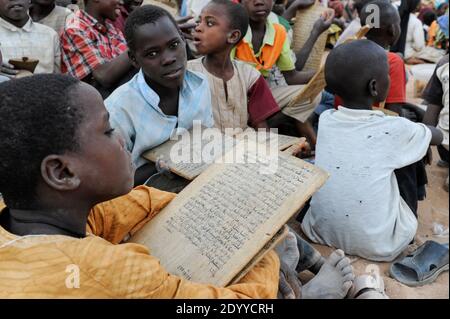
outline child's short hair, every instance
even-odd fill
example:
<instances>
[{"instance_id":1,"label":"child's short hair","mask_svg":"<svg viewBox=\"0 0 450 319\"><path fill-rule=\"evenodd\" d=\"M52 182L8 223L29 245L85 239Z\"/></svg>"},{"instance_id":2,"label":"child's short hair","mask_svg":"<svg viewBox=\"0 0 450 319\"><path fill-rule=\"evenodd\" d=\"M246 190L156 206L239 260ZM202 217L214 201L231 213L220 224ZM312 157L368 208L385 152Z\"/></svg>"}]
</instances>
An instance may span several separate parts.
<instances>
[{"instance_id":1,"label":"child's short hair","mask_svg":"<svg viewBox=\"0 0 450 319\"><path fill-rule=\"evenodd\" d=\"M77 130L82 118L82 113L71 92L81 82L71 76L50 74L42 74L2 83L0 87L0 192L4 197L6 203L10 208L29 209L35 202L35 192L39 178L41 162L47 156L51 154L61 154L67 151L75 151L78 147Z\"/></svg>"},{"instance_id":2,"label":"child's short hair","mask_svg":"<svg viewBox=\"0 0 450 319\"><path fill-rule=\"evenodd\" d=\"M369 33L388 26L393 24L398 16L398 9L387 0L374 0L376 1L371 1L367 3L362 9L360 13L360 20L362 26L369 24L373 22L379 21L380 25L373 28L369 31ZM379 12L373 12L369 6L376 6ZM373 15L376 20L371 21ZM380 17L374 16L378 13Z\"/></svg>"},{"instance_id":3,"label":"child's short hair","mask_svg":"<svg viewBox=\"0 0 450 319\"><path fill-rule=\"evenodd\" d=\"M361 96L367 92L369 81L373 79L378 79L383 75L387 75L389 71L389 67L387 61L387 55L384 49L375 43L369 40L356 40L349 43L345 43L334 48L328 56L325 65L325 77L327 85L327 89L331 91L331 93L336 94L345 100L355 96Z\"/></svg>"},{"instance_id":4,"label":"child's short hair","mask_svg":"<svg viewBox=\"0 0 450 319\"><path fill-rule=\"evenodd\" d=\"M139 27L146 24L151 23L155 23L159 19L166 16L172 21L175 27L180 33L182 37L181 32L178 27L177 23L173 17L169 12L162 8L157 6L151 5L143 5L132 12L128 17L126 21L124 32L125 37L128 46L131 51L135 51L134 35L134 31Z\"/></svg>"},{"instance_id":5,"label":"child's short hair","mask_svg":"<svg viewBox=\"0 0 450 319\"><path fill-rule=\"evenodd\" d=\"M241 37L239 41L246 35L248 29L249 23L249 17L247 12L243 5L239 3L235 3L229 0L213 0L208 3L213 4L222 5L225 9L225 13L229 21L231 29L238 29L241 33Z\"/></svg>"}]
</instances>

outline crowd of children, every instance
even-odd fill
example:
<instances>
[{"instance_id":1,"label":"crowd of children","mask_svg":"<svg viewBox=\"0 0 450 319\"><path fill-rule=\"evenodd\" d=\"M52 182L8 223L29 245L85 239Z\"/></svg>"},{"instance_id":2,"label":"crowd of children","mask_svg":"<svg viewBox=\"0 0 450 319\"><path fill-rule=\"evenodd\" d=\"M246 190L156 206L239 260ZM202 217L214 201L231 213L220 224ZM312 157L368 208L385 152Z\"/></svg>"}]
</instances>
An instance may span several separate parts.
<instances>
[{"instance_id":1,"label":"crowd of children","mask_svg":"<svg viewBox=\"0 0 450 319\"><path fill-rule=\"evenodd\" d=\"M148 5L142 0L89 0L79 1L31 0L0 0L0 238L0 297L65 297L190 298L387 298L381 286L355 287L355 275L346 253L376 261L394 261L414 239L417 229L417 202L425 197L426 174L425 165L430 145L437 145L442 161L448 161L448 5L440 0L436 8L415 0L403 0L396 6L388 0L329 1L330 10L316 19L305 45L295 53L292 47L292 27L296 12L317 4L312 0L244 0L178 1L179 12L194 14L195 23L180 24L191 18L178 20L161 6ZM155 165L143 158L143 153L167 141L176 129L192 129L193 121L225 131L229 129L271 129L291 123L294 135L306 137L315 152L315 165L329 172L330 178L298 216L303 234L290 233L285 241L261 260L238 283L222 288L195 283L167 273L143 245L123 243L170 202L185 181L173 181L166 187L159 184L141 185L157 171ZM343 30L325 61L326 91L308 102L290 103L315 74L303 69L319 36L328 30ZM425 113L406 101L406 63L438 61L436 69L423 95L428 105ZM66 289L67 264L77 264L81 269L82 289ZM328 258L324 259L301 236L314 242L338 248ZM37 61L33 76L14 64L14 60ZM297 272L306 269L316 273L315 277L304 286L298 281ZM344 41L355 35L364 24L371 26L364 40ZM374 5L378 15L378 25L372 27ZM399 116L385 115L383 107ZM318 127L312 128L315 113ZM425 30L420 19L431 26Z\"/></svg>"}]
</instances>

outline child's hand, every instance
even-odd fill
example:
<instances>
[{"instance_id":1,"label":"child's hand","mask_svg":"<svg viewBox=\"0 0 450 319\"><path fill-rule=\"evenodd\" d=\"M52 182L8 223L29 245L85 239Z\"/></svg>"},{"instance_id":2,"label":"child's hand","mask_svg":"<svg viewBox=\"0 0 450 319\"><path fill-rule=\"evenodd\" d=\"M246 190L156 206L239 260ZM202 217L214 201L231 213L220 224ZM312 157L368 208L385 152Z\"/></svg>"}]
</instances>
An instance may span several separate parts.
<instances>
[{"instance_id":1,"label":"child's hand","mask_svg":"<svg viewBox=\"0 0 450 319\"><path fill-rule=\"evenodd\" d=\"M328 8L328 9L324 11L318 20L314 23L313 30L315 30L320 34L327 30L331 25L335 16L334 11L333 9Z\"/></svg>"},{"instance_id":2,"label":"child's hand","mask_svg":"<svg viewBox=\"0 0 450 319\"><path fill-rule=\"evenodd\" d=\"M19 71L14 69L14 65L13 67L11 64L4 62L0 64L0 75L2 75L10 78L14 78L19 72Z\"/></svg>"},{"instance_id":3,"label":"child's hand","mask_svg":"<svg viewBox=\"0 0 450 319\"><path fill-rule=\"evenodd\" d=\"M297 9L298 10L304 9L311 6L315 3L315 0L295 0L291 5L292 7Z\"/></svg>"},{"instance_id":4,"label":"child's hand","mask_svg":"<svg viewBox=\"0 0 450 319\"><path fill-rule=\"evenodd\" d=\"M193 40L193 37L191 33L192 29L196 27L196 23L194 21L190 22L188 21L194 18L190 14L189 16L176 18L176 21L179 28L182 32L185 38L191 40Z\"/></svg>"},{"instance_id":5,"label":"child's hand","mask_svg":"<svg viewBox=\"0 0 450 319\"><path fill-rule=\"evenodd\" d=\"M309 143L305 140L296 145L292 149L292 155L297 157L300 158L307 158L312 156L312 149Z\"/></svg>"}]
</instances>

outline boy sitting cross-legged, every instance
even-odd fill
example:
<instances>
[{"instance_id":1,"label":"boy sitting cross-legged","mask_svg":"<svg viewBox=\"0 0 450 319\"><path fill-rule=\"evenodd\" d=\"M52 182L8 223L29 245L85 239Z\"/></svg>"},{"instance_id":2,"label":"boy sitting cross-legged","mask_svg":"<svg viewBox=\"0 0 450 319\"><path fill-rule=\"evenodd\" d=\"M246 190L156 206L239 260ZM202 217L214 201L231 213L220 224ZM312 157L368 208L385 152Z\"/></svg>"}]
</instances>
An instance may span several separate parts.
<instances>
[{"instance_id":1,"label":"boy sitting cross-legged","mask_svg":"<svg viewBox=\"0 0 450 319\"><path fill-rule=\"evenodd\" d=\"M161 266L158 259L150 255L146 247L136 244L120 244L123 240L133 234L172 200L173 194L142 186L133 189L134 166L121 136L110 126L108 113L98 92L91 86L71 77L62 75L38 75L31 77L0 84L0 150L0 192L3 196L7 207L0 203L0 298L275 298L278 289L279 260L274 252L269 252L239 283L222 288L191 282L167 273ZM68 286L68 270L78 267L79 285Z\"/></svg>"},{"instance_id":2,"label":"boy sitting cross-legged","mask_svg":"<svg viewBox=\"0 0 450 319\"><path fill-rule=\"evenodd\" d=\"M395 171L421 160L425 155L430 144L436 145L442 141L442 133L435 128L412 122L406 118L387 116L380 111L372 111L372 105L385 100L389 87L389 66L386 53L383 48L369 40L358 40L347 44L343 44L333 49L327 59L325 67L325 75L328 88L343 99L343 104L336 110L328 110L322 113L320 120L315 164L329 172L331 176L325 185L312 197L310 209L302 221L302 229L309 238L315 242L339 248L350 254L377 261L391 261L405 249L414 237L417 229L417 220L412 210L399 191L399 186Z\"/></svg>"}]
</instances>

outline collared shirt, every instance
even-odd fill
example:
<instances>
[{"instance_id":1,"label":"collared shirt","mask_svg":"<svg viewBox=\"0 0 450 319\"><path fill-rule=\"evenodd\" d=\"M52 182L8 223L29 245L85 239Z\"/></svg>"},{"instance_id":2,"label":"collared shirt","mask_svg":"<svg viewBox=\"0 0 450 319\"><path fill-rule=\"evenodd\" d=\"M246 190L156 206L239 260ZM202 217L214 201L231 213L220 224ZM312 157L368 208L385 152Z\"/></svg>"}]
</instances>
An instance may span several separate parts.
<instances>
[{"instance_id":1,"label":"collared shirt","mask_svg":"<svg viewBox=\"0 0 450 319\"><path fill-rule=\"evenodd\" d=\"M199 120L203 126L211 128L214 124L212 111L210 91L207 78L202 74L186 70L184 80L179 95L178 116L171 116L164 114L159 106L160 98L155 91L151 89L145 80L143 71L141 70L130 81L116 89L105 101L106 107L110 113L110 120L112 127L118 129L125 139L127 148L131 152L133 162L139 167L145 164L146 160L141 157L142 153L159 145L168 140L176 128L191 129L195 120Z\"/></svg>"},{"instance_id":2,"label":"collared shirt","mask_svg":"<svg viewBox=\"0 0 450 319\"><path fill-rule=\"evenodd\" d=\"M295 63L293 51L291 50L291 46L290 41L288 36L283 45L280 55L277 60L276 65L280 71L290 71L295 69ZM259 57L261 53L264 46L273 46L275 39L275 29L273 25L274 23L278 23L272 18L266 20L266 30L260 50L254 56ZM250 25L245 36L242 40L249 44L249 45L253 50L252 39L252 31ZM261 69L260 72L266 79L269 75L269 71ZM235 47L230 54L233 59L235 56Z\"/></svg>"},{"instance_id":3,"label":"collared shirt","mask_svg":"<svg viewBox=\"0 0 450 319\"><path fill-rule=\"evenodd\" d=\"M53 29L59 34L62 32L67 21L72 18L74 14L73 13L72 11L64 7L59 6L55 6L54 8L47 16L36 22L47 26Z\"/></svg>"},{"instance_id":4,"label":"collared shirt","mask_svg":"<svg viewBox=\"0 0 450 319\"><path fill-rule=\"evenodd\" d=\"M125 23L129 15L129 13L123 5L119 6L120 13L112 23L115 27L123 33L124 33Z\"/></svg>"},{"instance_id":5,"label":"collared shirt","mask_svg":"<svg viewBox=\"0 0 450 319\"><path fill-rule=\"evenodd\" d=\"M53 29L41 24L33 22L30 18L22 28L18 28L0 17L0 49L2 53L5 63L10 59L15 59L25 57L40 60L33 73L60 73L60 44L58 35Z\"/></svg>"},{"instance_id":6,"label":"collared shirt","mask_svg":"<svg viewBox=\"0 0 450 319\"><path fill-rule=\"evenodd\" d=\"M101 24L94 18L81 9L75 13L73 18L68 21L61 36L62 63L61 68L63 73L68 73L77 78L82 79L90 75L95 68L102 64L104 64L115 58L127 50L126 42L121 32L114 27L111 23L105 21L105 25Z\"/></svg>"}]
</instances>

